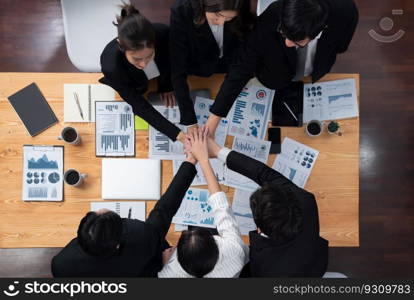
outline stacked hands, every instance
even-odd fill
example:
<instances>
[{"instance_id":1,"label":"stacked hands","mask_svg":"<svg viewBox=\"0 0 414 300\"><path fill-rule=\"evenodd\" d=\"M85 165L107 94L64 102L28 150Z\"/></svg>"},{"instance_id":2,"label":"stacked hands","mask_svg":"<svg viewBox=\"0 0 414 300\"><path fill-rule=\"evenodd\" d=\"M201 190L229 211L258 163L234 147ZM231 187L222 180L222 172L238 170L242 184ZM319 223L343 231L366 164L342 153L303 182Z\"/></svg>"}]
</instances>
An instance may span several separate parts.
<instances>
[{"instance_id":1,"label":"stacked hands","mask_svg":"<svg viewBox=\"0 0 414 300\"><path fill-rule=\"evenodd\" d=\"M198 162L201 164L205 163L209 163L209 158L217 157L218 153L221 149L219 145L215 142L214 137L209 134L209 129L206 125L200 128L196 128L196 130L189 131L186 136L184 143L184 150L186 154L188 161L194 164Z\"/></svg>"}]
</instances>

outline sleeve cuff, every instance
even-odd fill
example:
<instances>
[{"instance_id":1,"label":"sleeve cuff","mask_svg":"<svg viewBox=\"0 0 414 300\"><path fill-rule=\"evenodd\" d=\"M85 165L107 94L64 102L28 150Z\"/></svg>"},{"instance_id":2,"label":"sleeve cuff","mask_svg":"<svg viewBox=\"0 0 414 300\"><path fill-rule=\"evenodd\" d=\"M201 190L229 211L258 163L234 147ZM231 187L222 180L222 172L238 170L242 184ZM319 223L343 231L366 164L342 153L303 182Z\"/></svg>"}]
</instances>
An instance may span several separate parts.
<instances>
[{"instance_id":1,"label":"sleeve cuff","mask_svg":"<svg viewBox=\"0 0 414 300\"><path fill-rule=\"evenodd\" d=\"M222 191L209 196L208 203L213 207L213 211L214 210L221 208L224 209L229 207L229 203L228 203L226 194Z\"/></svg>"},{"instance_id":2,"label":"sleeve cuff","mask_svg":"<svg viewBox=\"0 0 414 300\"><path fill-rule=\"evenodd\" d=\"M221 161L221 162L226 163L227 157L231 151L231 149L224 147L219 151L217 158Z\"/></svg>"}]
</instances>

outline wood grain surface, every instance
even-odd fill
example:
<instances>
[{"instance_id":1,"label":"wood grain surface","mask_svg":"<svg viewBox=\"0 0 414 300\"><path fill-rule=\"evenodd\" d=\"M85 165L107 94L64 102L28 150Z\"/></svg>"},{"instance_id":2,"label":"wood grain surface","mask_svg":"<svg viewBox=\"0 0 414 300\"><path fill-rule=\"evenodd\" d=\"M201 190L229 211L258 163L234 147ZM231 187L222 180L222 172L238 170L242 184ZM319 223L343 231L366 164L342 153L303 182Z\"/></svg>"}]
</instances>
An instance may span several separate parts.
<instances>
[{"instance_id":1,"label":"wood grain surface","mask_svg":"<svg viewBox=\"0 0 414 300\"><path fill-rule=\"evenodd\" d=\"M68 73L0 73L0 138L0 248L53 247L65 246L75 235L80 220L88 210L90 201L101 201L101 158L95 158L95 123L63 123L63 83L96 83L102 74ZM282 128L282 138L287 136L321 151L306 188L315 194L319 208L321 235L329 241L331 246L359 246L359 118L346 120L340 121L344 133L342 137L325 133L319 138L308 138L303 128ZM64 170L74 168L89 175L81 188L76 188L64 185L64 201L59 203L37 202L25 202L21 201L22 187L22 144L51 145L64 145L62 141L57 140L60 130L67 125L72 125L79 130L82 140L81 146L65 145ZM60 121L36 137L30 137L19 118L6 98L32 82L36 82ZM207 79L195 77L190 78L190 85L193 89L200 88L210 88L214 98L223 79L222 75L215 75ZM136 158L144 158L148 157L148 131L136 131ZM172 161L162 161L162 192L164 192L172 179ZM323 80L350 78L356 78L359 97L359 74L329 74ZM168 235L168 241L172 244L176 243L180 233L173 232L173 225ZM147 213L154 207L155 201L147 201ZM234 189L223 186L231 200ZM275 158L272 154L267 164L272 165ZM231 138L227 138L227 145L230 146ZM245 237L246 244L249 238Z\"/></svg>"}]
</instances>

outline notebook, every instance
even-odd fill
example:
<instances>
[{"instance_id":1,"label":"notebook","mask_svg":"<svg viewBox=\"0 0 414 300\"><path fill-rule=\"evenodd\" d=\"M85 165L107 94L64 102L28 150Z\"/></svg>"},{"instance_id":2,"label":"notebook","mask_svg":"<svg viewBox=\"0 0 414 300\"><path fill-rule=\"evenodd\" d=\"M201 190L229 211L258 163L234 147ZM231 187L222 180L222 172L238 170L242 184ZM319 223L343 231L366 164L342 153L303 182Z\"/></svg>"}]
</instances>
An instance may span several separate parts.
<instances>
[{"instance_id":1,"label":"notebook","mask_svg":"<svg viewBox=\"0 0 414 300\"><path fill-rule=\"evenodd\" d=\"M126 202L91 202L90 207L91 211L97 211L105 208L115 212L122 218L139 219L137 220L145 221L146 217L146 206L145 202L136 202L128 201Z\"/></svg>"},{"instance_id":2,"label":"notebook","mask_svg":"<svg viewBox=\"0 0 414 300\"><path fill-rule=\"evenodd\" d=\"M282 127L302 127L303 123L303 87L304 85L302 81L299 81L290 83L290 85L283 89L276 91L272 107L272 125Z\"/></svg>"},{"instance_id":3,"label":"notebook","mask_svg":"<svg viewBox=\"0 0 414 300\"><path fill-rule=\"evenodd\" d=\"M64 84L64 122L95 122L95 101L115 101L115 92L110 86L99 84ZM77 97L78 103L76 100Z\"/></svg>"},{"instance_id":4,"label":"notebook","mask_svg":"<svg viewBox=\"0 0 414 300\"><path fill-rule=\"evenodd\" d=\"M160 198L161 178L161 164L160 160L146 159L127 159L120 158L116 159L102 159L102 199L113 200L111 199L142 200L157 200Z\"/></svg>"},{"instance_id":5,"label":"notebook","mask_svg":"<svg viewBox=\"0 0 414 300\"><path fill-rule=\"evenodd\" d=\"M33 83L8 97L8 99L31 136L35 136L36 135L58 122L58 120L45 98L35 83Z\"/></svg>"}]
</instances>

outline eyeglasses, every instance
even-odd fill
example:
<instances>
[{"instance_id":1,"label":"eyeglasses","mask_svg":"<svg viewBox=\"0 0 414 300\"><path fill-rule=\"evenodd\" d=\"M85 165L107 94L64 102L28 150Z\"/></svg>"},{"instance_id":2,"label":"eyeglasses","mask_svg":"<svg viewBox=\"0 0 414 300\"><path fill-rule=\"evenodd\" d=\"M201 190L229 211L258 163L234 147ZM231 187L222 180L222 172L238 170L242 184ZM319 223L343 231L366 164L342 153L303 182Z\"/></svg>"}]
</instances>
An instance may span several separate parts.
<instances>
[{"instance_id":1,"label":"eyeglasses","mask_svg":"<svg viewBox=\"0 0 414 300\"><path fill-rule=\"evenodd\" d=\"M293 41L286 36L281 29L281 28L280 24L277 29L277 32L280 33L283 38L293 42L297 47L301 48L305 48L311 40L310 40L303 45Z\"/></svg>"}]
</instances>

